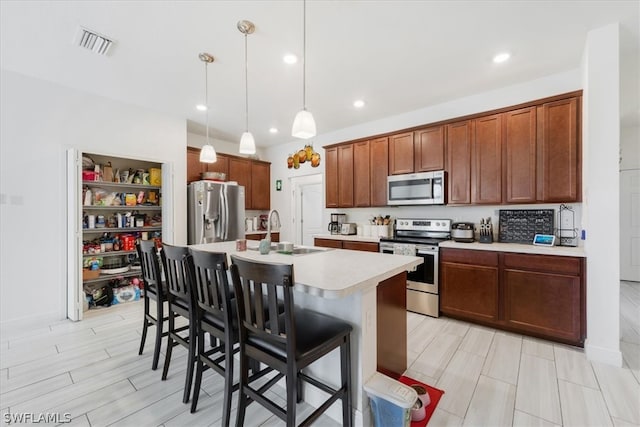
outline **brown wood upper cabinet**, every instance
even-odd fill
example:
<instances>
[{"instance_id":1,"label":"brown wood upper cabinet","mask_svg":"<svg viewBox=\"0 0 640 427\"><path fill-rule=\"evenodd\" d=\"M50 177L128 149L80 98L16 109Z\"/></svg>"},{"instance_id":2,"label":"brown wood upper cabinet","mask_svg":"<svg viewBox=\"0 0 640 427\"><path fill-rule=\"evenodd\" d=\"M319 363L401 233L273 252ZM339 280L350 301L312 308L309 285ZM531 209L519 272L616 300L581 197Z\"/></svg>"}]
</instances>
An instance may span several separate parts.
<instances>
[{"instance_id":1,"label":"brown wood upper cabinet","mask_svg":"<svg viewBox=\"0 0 640 427\"><path fill-rule=\"evenodd\" d=\"M251 161L251 183L252 187L251 192L251 209L258 210L270 210L270 163L255 161Z\"/></svg>"},{"instance_id":2,"label":"brown wood upper cabinet","mask_svg":"<svg viewBox=\"0 0 640 427\"><path fill-rule=\"evenodd\" d=\"M245 209L251 209L252 195L252 183L251 164L251 160L243 158L229 158L229 173L227 177L228 181L238 181L238 185L245 186Z\"/></svg>"},{"instance_id":3,"label":"brown wood upper cabinet","mask_svg":"<svg viewBox=\"0 0 640 427\"><path fill-rule=\"evenodd\" d=\"M371 180L370 149L370 141L361 141L353 144L353 203L354 207L366 207L370 206L371 199L370 196Z\"/></svg>"},{"instance_id":4,"label":"brown wood upper cabinet","mask_svg":"<svg viewBox=\"0 0 640 427\"><path fill-rule=\"evenodd\" d=\"M212 172L221 172L227 174L227 181L236 181L241 185L245 187L245 209L266 210L270 210L270 163L227 154L217 154L217 161L211 164L201 163L199 159L200 148L187 147L187 183L193 182L201 179L200 174L205 171Z\"/></svg>"},{"instance_id":5,"label":"brown wood upper cabinet","mask_svg":"<svg viewBox=\"0 0 640 427\"><path fill-rule=\"evenodd\" d=\"M387 206L387 176L389 175L388 162L389 157L388 150L388 137L382 137L370 141L370 206Z\"/></svg>"},{"instance_id":6,"label":"brown wood upper cabinet","mask_svg":"<svg viewBox=\"0 0 640 427\"><path fill-rule=\"evenodd\" d=\"M498 114L474 119L472 125L473 136L472 140L471 189L471 203L476 204L500 204L502 200L502 128L503 114Z\"/></svg>"},{"instance_id":7,"label":"brown wood upper cabinet","mask_svg":"<svg viewBox=\"0 0 640 427\"><path fill-rule=\"evenodd\" d=\"M448 188L448 203L453 204L469 204L471 201L471 153L472 123L471 119L447 125L447 169L446 185Z\"/></svg>"},{"instance_id":8,"label":"brown wood upper cabinet","mask_svg":"<svg viewBox=\"0 0 640 427\"><path fill-rule=\"evenodd\" d=\"M324 161L325 165L325 199L326 207L339 207L338 192L338 148L335 147L325 149Z\"/></svg>"},{"instance_id":9,"label":"brown wood upper cabinet","mask_svg":"<svg viewBox=\"0 0 640 427\"><path fill-rule=\"evenodd\" d=\"M504 203L535 203L536 197L536 107L529 107L504 113L503 151L504 159L503 173L504 185Z\"/></svg>"},{"instance_id":10,"label":"brown wood upper cabinet","mask_svg":"<svg viewBox=\"0 0 640 427\"><path fill-rule=\"evenodd\" d=\"M354 150L353 143L325 149L325 187L326 191L325 198L326 207L353 207L354 203L354 160L353 156Z\"/></svg>"},{"instance_id":11,"label":"brown wood upper cabinet","mask_svg":"<svg viewBox=\"0 0 640 427\"><path fill-rule=\"evenodd\" d=\"M543 202L568 202L580 200L580 171L581 155L578 142L579 124L579 98L572 98L546 103L538 107L537 112L538 147L537 176L537 200Z\"/></svg>"},{"instance_id":12,"label":"brown wood upper cabinet","mask_svg":"<svg viewBox=\"0 0 640 427\"><path fill-rule=\"evenodd\" d=\"M436 126L420 130L414 132L414 172L422 172L443 170L445 167L445 126Z\"/></svg>"},{"instance_id":13,"label":"brown wood upper cabinet","mask_svg":"<svg viewBox=\"0 0 640 427\"><path fill-rule=\"evenodd\" d=\"M354 193L353 189L354 183L354 174L353 170L354 160L353 154L354 152L354 148L352 144L341 146L338 147L338 199L340 207L353 207Z\"/></svg>"},{"instance_id":14,"label":"brown wood upper cabinet","mask_svg":"<svg viewBox=\"0 0 640 427\"><path fill-rule=\"evenodd\" d=\"M214 163L203 163L199 161L200 153L200 148L191 147L187 147L187 183L193 182L201 179L201 172L220 172L229 175L228 167L229 163L228 162L229 158L222 154L217 154L217 161Z\"/></svg>"},{"instance_id":15,"label":"brown wood upper cabinet","mask_svg":"<svg viewBox=\"0 0 640 427\"><path fill-rule=\"evenodd\" d=\"M413 131L400 134L389 136L389 174L392 175L410 173L414 173L414 140Z\"/></svg>"}]
</instances>

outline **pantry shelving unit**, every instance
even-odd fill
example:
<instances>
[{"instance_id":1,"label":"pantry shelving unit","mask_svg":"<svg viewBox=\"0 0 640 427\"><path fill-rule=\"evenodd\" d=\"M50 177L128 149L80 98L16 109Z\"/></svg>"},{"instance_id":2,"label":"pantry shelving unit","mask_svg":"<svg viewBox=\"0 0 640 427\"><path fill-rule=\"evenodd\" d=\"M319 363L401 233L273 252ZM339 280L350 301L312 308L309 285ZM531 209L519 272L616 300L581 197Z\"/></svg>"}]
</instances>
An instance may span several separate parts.
<instances>
[{"instance_id":1,"label":"pantry shelving unit","mask_svg":"<svg viewBox=\"0 0 640 427\"><path fill-rule=\"evenodd\" d=\"M81 320L87 307L85 296L87 290L108 285L113 279L142 278L134 243L139 239L162 239L162 185L149 179L151 167L162 171L162 163L68 150L68 178L71 187L68 209L77 215L70 215L69 230L75 230L69 246L70 260L70 271L75 271L69 278L68 306L67 315L72 320ZM114 181L102 181L104 175L99 173L92 177L87 168L87 159L91 159L103 172L103 166L110 164ZM91 264L100 265L100 269L91 271Z\"/></svg>"}]
</instances>

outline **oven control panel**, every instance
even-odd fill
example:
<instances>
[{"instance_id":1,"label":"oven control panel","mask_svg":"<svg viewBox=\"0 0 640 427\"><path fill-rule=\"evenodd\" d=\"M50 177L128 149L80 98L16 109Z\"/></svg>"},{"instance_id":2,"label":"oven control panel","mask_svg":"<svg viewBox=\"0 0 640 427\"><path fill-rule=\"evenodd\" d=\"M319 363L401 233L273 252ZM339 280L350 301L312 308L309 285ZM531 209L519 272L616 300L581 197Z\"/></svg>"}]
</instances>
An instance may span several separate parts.
<instances>
[{"instance_id":1,"label":"oven control panel","mask_svg":"<svg viewBox=\"0 0 640 427\"><path fill-rule=\"evenodd\" d=\"M449 219L422 219L400 218L395 221L396 230L409 231L417 231L440 232L445 232L447 233L451 231L451 227L452 221Z\"/></svg>"}]
</instances>

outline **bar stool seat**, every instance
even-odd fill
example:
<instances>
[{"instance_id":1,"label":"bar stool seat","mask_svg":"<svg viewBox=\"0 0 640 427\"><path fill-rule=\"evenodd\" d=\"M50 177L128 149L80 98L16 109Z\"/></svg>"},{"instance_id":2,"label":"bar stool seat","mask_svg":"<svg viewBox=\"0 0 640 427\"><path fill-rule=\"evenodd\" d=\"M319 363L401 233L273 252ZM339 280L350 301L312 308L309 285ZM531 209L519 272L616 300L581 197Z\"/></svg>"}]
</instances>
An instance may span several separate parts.
<instances>
[{"instance_id":1,"label":"bar stool seat","mask_svg":"<svg viewBox=\"0 0 640 427\"><path fill-rule=\"evenodd\" d=\"M338 347L342 340L344 335L350 333L352 329L351 325L330 316L304 309L294 308L294 316L296 324L296 339L295 356L301 361L316 360L315 353L325 354L327 347L332 349ZM275 356L286 360L287 356L286 344L262 340L250 335L247 340L257 347L270 352ZM285 318L285 314L279 316L280 330L284 330ZM300 369L306 366L302 366L298 365Z\"/></svg>"}]
</instances>

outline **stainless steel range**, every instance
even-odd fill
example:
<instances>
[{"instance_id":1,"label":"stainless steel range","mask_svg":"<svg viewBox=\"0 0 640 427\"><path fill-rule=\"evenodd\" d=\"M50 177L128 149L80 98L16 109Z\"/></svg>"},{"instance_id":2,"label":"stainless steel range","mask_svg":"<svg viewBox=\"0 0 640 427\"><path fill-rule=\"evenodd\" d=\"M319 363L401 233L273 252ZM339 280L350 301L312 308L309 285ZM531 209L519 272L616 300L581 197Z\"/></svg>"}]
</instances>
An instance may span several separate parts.
<instances>
[{"instance_id":1,"label":"stainless steel range","mask_svg":"<svg viewBox=\"0 0 640 427\"><path fill-rule=\"evenodd\" d=\"M396 220L393 238L380 238L380 252L392 254L401 254L418 256L424 258L424 263L420 265L413 271L408 271L407 290L407 310L435 317L439 317L439 272L438 268L439 258L439 242L451 239L451 219L426 219L402 218Z\"/></svg>"}]
</instances>

